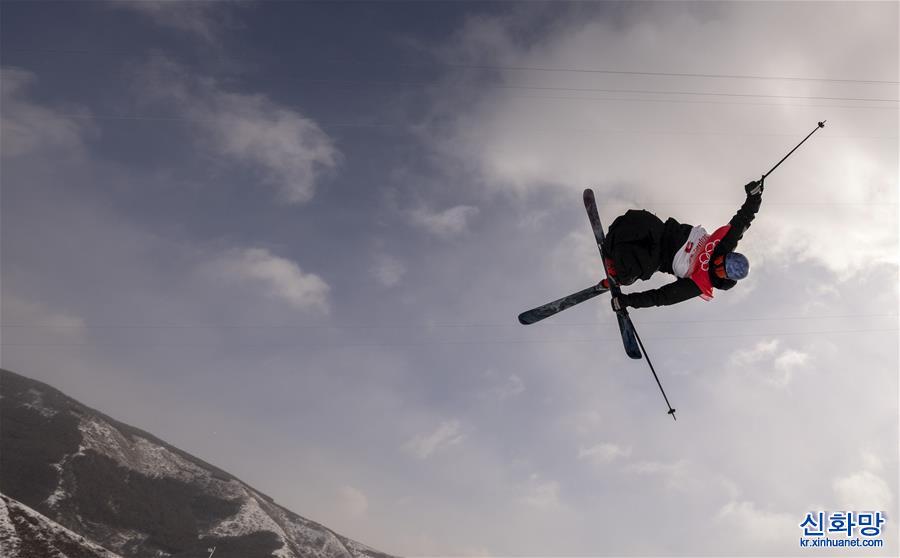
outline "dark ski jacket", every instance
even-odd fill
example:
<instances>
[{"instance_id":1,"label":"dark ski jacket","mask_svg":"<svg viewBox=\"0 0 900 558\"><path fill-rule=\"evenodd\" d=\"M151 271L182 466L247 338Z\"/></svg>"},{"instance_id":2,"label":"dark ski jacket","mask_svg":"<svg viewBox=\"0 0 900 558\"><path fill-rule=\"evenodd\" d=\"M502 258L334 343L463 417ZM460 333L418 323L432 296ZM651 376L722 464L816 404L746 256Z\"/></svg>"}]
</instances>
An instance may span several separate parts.
<instances>
[{"instance_id":1,"label":"dark ski jacket","mask_svg":"<svg viewBox=\"0 0 900 558\"><path fill-rule=\"evenodd\" d=\"M687 241L693 227L670 218L664 222L650 212L643 210L630 210L613 221L605 238L603 249L604 255L612 260L618 280L621 285L629 285L638 279L647 280L657 271L673 274L672 264L675 254ZM679 278L673 282L656 289L642 292L623 294L621 300L627 306L635 308L671 305L701 295L701 288L691 278ZM713 252L711 260L734 250L751 223L761 204L761 194L747 196L743 204L729 222L730 228ZM731 289L737 281L719 278L711 265L708 272L713 287L723 290Z\"/></svg>"}]
</instances>

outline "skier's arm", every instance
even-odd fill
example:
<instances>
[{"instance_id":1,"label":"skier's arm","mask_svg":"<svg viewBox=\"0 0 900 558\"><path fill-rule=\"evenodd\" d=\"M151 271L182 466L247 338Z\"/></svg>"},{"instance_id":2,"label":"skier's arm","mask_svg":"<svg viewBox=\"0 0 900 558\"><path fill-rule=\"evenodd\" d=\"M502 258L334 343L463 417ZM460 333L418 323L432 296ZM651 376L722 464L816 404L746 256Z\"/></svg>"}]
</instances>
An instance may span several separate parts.
<instances>
[{"instance_id":1,"label":"skier's arm","mask_svg":"<svg viewBox=\"0 0 900 558\"><path fill-rule=\"evenodd\" d=\"M656 289L642 292L624 294L620 295L620 302L625 306L636 308L643 308L655 306L665 306L675 304L697 296L701 294L701 290L692 280L685 278L680 278L673 282Z\"/></svg>"},{"instance_id":2,"label":"skier's arm","mask_svg":"<svg viewBox=\"0 0 900 558\"><path fill-rule=\"evenodd\" d=\"M748 196L745 201L728 223L732 226L715 249L715 255L723 254L734 250L744 234L749 227L760 207L761 203L763 183L754 181L744 186Z\"/></svg>"}]
</instances>

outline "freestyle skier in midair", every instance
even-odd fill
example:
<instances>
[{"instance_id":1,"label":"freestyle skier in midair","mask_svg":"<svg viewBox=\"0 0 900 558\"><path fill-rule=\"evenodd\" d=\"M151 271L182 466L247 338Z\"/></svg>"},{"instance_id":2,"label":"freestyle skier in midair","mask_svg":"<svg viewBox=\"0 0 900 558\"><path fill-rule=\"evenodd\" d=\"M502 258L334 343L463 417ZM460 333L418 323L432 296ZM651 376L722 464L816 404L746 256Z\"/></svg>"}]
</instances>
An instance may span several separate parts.
<instances>
[{"instance_id":1,"label":"freestyle skier in midair","mask_svg":"<svg viewBox=\"0 0 900 558\"><path fill-rule=\"evenodd\" d=\"M714 289L729 290L749 273L749 262L744 255L734 251L760 207L764 183L763 179L745 184L746 200L727 224L709 234L703 227L680 223L672 217L664 221L646 210L630 210L613 221L609 228L602 248L608 273L620 285L630 285L639 279L647 280L657 271L673 274L677 280L654 290L617 295L612 298L612 308L618 312L628 307L637 308L672 305L698 296L705 300L712 300Z\"/></svg>"},{"instance_id":2,"label":"freestyle skier in midair","mask_svg":"<svg viewBox=\"0 0 900 558\"><path fill-rule=\"evenodd\" d=\"M675 304L698 296L705 300L713 299L714 289L729 290L749 273L749 263L746 257L735 250L760 208L765 179L818 130L826 125L823 119L809 134L758 180L745 184L746 200L727 224L709 233L703 227L680 223L671 217L664 222L650 212L643 210L630 210L615 220L605 233L601 222L593 189L585 189L583 198L596 242L601 254L606 277L597 284L518 314L518 321L524 325L533 324L606 292L612 295L611 304L616 315L626 354L633 359L645 358L668 406L668 413L675 419L675 410L671 405L628 312L627 307L642 308ZM639 279L648 280L657 270L676 276L675 281L657 289L634 293L622 293L620 287L632 284Z\"/></svg>"}]
</instances>

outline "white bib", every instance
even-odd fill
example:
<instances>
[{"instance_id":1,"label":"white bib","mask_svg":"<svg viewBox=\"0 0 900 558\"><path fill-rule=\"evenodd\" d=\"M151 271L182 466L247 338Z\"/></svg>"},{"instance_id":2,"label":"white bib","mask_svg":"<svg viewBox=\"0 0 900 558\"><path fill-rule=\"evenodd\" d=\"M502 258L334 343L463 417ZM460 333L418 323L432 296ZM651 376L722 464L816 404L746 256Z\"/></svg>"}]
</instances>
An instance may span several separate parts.
<instances>
[{"instance_id":1,"label":"white bib","mask_svg":"<svg viewBox=\"0 0 900 558\"><path fill-rule=\"evenodd\" d=\"M698 225L693 227L687 240L675 254L673 260L672 265L673 273L680 278L685 278L690 276L695 268L698 257L705 241L710 236L703 227Z\"/></svg>"}]
</instances>

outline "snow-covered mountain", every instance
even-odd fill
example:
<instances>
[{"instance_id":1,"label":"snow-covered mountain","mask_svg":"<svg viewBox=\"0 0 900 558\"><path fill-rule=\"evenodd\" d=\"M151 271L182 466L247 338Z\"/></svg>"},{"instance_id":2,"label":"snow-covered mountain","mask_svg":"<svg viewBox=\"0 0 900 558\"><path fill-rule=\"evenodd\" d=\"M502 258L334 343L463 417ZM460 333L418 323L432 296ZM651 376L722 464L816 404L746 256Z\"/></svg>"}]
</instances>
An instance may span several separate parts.
<instances>
[{"instance_id":1,"label":"snow-covered mountain","mask_svg":"<svg viewBox=\"0 0 900 558\"><path fill-rule=\"evenodd\" d=\"M7 557L55 557L64 556L68 558L122 558L118 555L113 553L90 541L15 500L0 494L0 555Z\"/></svg>"},{"instance_id":2,"label":"snow-covered mountain","mask_svg":"<svg viewBox=\"0 0 900 558\"><path fill-rule=\"evenodd\" d=\"M206 557L214 546L216 558L389 558L388 556L337 534L323 526L296 515L233 476L138 429L119 422L68 397L52 387L5 370L0 370L0 491L5 495L0 513L0 543L4 556L39 556L22 551L25 541L73 541L82 545L81 555L62 551L62 555L111 558Z\"/></svg>"}]
</instances>

